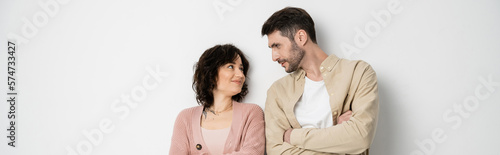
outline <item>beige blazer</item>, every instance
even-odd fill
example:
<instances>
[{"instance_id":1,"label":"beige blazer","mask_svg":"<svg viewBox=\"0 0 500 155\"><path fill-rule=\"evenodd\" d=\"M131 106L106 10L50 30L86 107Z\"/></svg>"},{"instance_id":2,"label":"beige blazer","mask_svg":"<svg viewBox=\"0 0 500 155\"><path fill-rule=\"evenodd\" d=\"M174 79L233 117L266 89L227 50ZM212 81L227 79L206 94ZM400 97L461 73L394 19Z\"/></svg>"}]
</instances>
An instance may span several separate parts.
<instances>
[{"instance_id":1,"label":"beige blazer","mask_svg":"<svg viewBox=\"0 0 500 155\"><path fill-rule=\"evenodd\" d=\"M334 126L322 129L310 128L306 128L302 129L294 114L294 107L304 91L305 75L305 70L298 70L276 81L268 90L265 108L266 136L266 145L267 153L271 155L278 154L368 154L368 150L374 137L379 109L377 81L375 72L369 64L363 61L353 61L344 59L340 59L334 55L331 55L323 61L320 68L328 93L330 97L329 101L334 121ZM337 124L336 120L340 115L348 110L352 110L352 116L350 120L341 124ZM283 133L289 128L293 128L290 143L283 142Z\"/></svg>"}]
</instances>

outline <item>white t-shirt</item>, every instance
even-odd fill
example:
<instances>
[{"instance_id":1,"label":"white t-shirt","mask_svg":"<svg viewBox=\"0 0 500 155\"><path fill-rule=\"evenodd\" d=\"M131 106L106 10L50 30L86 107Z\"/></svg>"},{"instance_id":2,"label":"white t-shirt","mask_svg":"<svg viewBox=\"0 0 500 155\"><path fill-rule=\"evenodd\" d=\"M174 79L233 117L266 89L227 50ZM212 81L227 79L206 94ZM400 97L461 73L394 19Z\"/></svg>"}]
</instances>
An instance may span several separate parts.
<instances>
[{"instance_id":1,"label":"white t-shirt","mask_svg":"<svg viewBox=\"0 0 500 155\"><path fill-rule=\"evenodd\" d=\"M294 110L295 115L300 125L304 128L325 128L333 126L333 121L331 109L329 101L329 96L323 80L321 81L315 81L308 79L310 78L305 77L305 81L304 92L299 100L296 104Z\"/></svg>"}]
</instances>

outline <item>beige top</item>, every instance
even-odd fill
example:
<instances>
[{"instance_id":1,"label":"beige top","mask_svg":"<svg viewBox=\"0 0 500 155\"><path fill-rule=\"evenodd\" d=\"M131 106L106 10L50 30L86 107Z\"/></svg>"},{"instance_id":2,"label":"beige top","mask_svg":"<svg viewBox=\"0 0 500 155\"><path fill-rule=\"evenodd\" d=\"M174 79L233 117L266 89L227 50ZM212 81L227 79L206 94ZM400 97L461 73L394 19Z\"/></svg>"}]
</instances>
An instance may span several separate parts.
<instances>
[{"instance_id":1,"label":"beige top","mask_svg":"<svg viewBox=\"0 0 500 155\"><path fill-rule=\"evenodd\" d=\"M212 130L201 128L202 129L202 133L203 139L209 151L212 155L222 155L223 153L225 143L230 130L229 126L228 128Z\"/></svg>"},{"instance_id":2,"label":"beige top","mask_svg":"<svg viewBox=\"0 0 500 155\"><path fill-rule=\"evenodd\" d=\"M349 154L360 154L367 155L374 136L377 122L379 106L377 80L375 72L368 63L361 61L355 61L340 59L334 55L331 55L322 62L320 69L329 97L329 102L333 117L333 126L324 129L310 128L302 128L295 115L294 108L297 102L304 92L305 77L305 71L300 69L276 81L268 90L265 111L266 144L267 154L285 154L289 155L296 154L306 155L315 154L334 154L338 155ZM349 121L337 124L336 120L343 113L350 110L352 111L352 115ZM293 128L290 137L290 143L283 142L283 135L286 130Z\"/></svg>"}]
</instances>

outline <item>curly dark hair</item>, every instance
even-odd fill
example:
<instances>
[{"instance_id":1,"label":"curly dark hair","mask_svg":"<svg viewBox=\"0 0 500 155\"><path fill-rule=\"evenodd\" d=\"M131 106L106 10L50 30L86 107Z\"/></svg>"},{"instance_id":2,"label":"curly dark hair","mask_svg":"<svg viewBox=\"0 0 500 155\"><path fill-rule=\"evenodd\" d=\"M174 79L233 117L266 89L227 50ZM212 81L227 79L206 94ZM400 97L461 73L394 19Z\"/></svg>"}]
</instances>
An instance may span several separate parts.
<instances>
[{"instance_id":1,"label":"curly dark hair","mask_svg":"<svg viewBox=\"0 0 500 155\"><path fill-rule=\"evenodd\" d=\"M195 65L195 71L194 73L192 87L196 94L196 99L199 105L201 105L207 108L213 105L214 99L213 95L213 91L217 86L217 80L219 68L227 63L231 63L237 60L238 56L240 57L242 62L243 68L243 73L246 77L250 66L248 61L245 56L240 49L231 44L226 44L224 45L216 45L206 50L201 56L198 61ZM240 102L248 92L248 88L245 80L242 87L241 92L231 97L234 100Z\"/></svg>"},{"instance_id":2,"label":"curly dark hair","mask_svg":"<svg viewBox=\"0 0 500 155\"><path fill-rule=\"evenodd\" d=\"M288 37L290 41L294 41L294 36L296 32L300 29L304 29L311 39L313 43L317 44L315 30L314 26L314 22L310 15L303 9L294 7L286 7L276 12L270 17L266 20L262 27L261 34L263 36L272 33L277 30L281 31L281 36Z\"/></svg>"}]
</instances>

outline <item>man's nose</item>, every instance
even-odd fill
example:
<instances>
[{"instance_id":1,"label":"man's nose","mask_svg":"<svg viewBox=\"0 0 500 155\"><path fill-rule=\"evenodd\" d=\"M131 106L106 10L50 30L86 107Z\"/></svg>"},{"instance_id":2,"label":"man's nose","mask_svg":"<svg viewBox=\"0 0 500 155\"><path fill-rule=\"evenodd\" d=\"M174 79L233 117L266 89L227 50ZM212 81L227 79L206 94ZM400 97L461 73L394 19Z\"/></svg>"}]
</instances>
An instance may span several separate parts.
<instances>
[{"instance_id":1,"label":"man's nose","mask_svg":"<svg viewBox=\"0 0 500 155\"><path fill-rule=\"evenodd\" d=\"M279 57L279 56L278 52L273 49L272 52L272 61L278 61Z\"/></svg>"}]
</instances>

